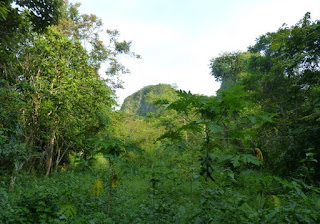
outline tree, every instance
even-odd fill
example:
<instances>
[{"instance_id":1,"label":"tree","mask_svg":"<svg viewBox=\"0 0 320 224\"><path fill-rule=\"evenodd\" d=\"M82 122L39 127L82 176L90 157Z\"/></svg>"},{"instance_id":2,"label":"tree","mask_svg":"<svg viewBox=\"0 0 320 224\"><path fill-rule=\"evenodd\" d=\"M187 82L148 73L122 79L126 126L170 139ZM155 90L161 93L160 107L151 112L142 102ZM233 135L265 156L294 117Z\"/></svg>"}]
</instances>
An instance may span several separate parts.
<instances>
[{"instance_id":1,"label":"tree","mask_svg":"<svg viewBox=\"0 0 320 224\"><path fill-rule=\"evenodd\" d=\"M311 22L310 13L306 13L303 19L295 25L291 27L283 26L276 32L265 34L258 38L255 45L250 47L248 52L235 55L247 55L240 65L231 60L227 60L230 56L213 59L211 66L213 75L219 80L226 81L225 77L231 77L231 79L236 80L236 84L242 84L249 95L251 100L264 111L278 115L274 123L265 125L261 131L261 136L258 141L261 146L267 150L267 161L266 165L271 169L286 175L291 172L296 172L300 165L299 161L306 157L306 153L314 152L318 155L319 141L317 137L319 130L317 123L319 122L319 99L315 97L319 92L319 44L320 37L319 33L320 21ZM316 169L313 163L313 168Z\"/></svg>"},{"instance_id":2,"label":"tree","mask_svg":"<svg viewBox=\"0 0 320 224\"><path fill-rule=\"evenodd\" d=\"M108 136L107 126L110 119L110 113L114 104L114 93L106 83L107 79L127 70L118 61L118 54L128 54L135 57L140 57L129 51L131 42L118 41L119 31L107 31L110 36L110 42L107 47L100 39L102 24L101 20L94 15L81 15L76 8L80 5L69 5L62 0L46 1L17 1L6 1L0 4L1 27L0 70L2 77L0 81L0 98L4 99L1 103L4 109L0 114L0 161L7 171L11 172L16 167L23 167L44 171L47 175L62 162L70 152L80 152L85 159L92 155L94 147L90 142L90 138L96 135L103 135ZM105 62L109 62L107 78L101 78L99 74L100 65ZM109 84L113 89L119 86L115 83Z\"/></svg>"},{"instance_id":3,"label":"tree","mask_svg":"<svg viewBox=\"0 0 320 224\"><path fill-rule=\"evenodd\" d=\"M246 70L246 63L248 58L251 54L250 53L232 52L230 53L225 53L217 57L210 60L210 63L211 75L215 77L217 81L222 82L220 89L226 89L232 86L236 85L240 78L242 73Z\"/></svg>"},{"instance_id":4,"label":"tree","mask_svg":"<svg viewBox=\"0 0 320 224\"><path fill-rule=\"evenodd\" d=\"M87 139L96 134L106 126L109 113L114 102L110 88L96 75L95 70L88 62L88 56L86 52L78 42L72 42L53 29L49 29L46 34L33 41L33 45L27 46L23 49L21 54L18 59L20 63L16 70L21 72L20 79L17 84L20 100L24 103L20 110L22 115L18 117L18 123L23 134L24 142L31 150L28 162L30 167L43 169L44 167L48 176L53 166L57 167L65 154L69 151L82 151L86 155L90 154L89 149L90 149Z\"/></svg>"},{"instance_id":5,"label":"tree","mask_svg":"<svg viewBox=\"0 0 320 224\"><path fill-rule=\"evenodd\" d=\"M0 124L0 156L1 172L9 173L14 170L11 180L10 188L13 190L15 175L14 173L17 172L28 158L30 148L25 142L24 130L22 128L21 117L23 117L22 108L28 105L21 98L22 93L20 89L29 88L21 83L21 79L23 79L22 71L18 69L20 61L18 59L21 55L21 49L30 44L31 37L38 33L44 33L47 26L57 24L60 17L60 12L63 2L62 0L44 1L33 0L31 1L8 0L0 2L0 77L0 97L1 101Z\"/></svg>"},{"instance_id":6,"label":"tree","mask_svg":"<svg viewBox=\"0 0 320 224\"><path fill-rule=\"evenodd\" d=\"M48 26L57 24L61 16L61 11L63 4L63 0L42 1L38 0L6 0L1 2L0 7L0 43L1 41L0 51L1 55L0 60L0 74L3 76L8 78L8 70L10 69L10 65L14 59L14 55L18 54L20 44L23 44L32 31L43 33ZM12 82L16 77L10 77Z\"/></svg>"},{"instance_id":7,"label":"tree","mask_svg":"<svg viewBox=\"0 0 320 224\"><path fill-rule=\"evenodd\" d=\"M88 51L89 59L88 57L89 64L95 68L97 75L102 63L107 63L108 67L105 73L102 77L109 85L113 89L122 88L122 80L118 77L122 74L128 73L130 72L124 65L119 62L118 57L121 54L126 54L136 58L140 58L140 56L130 51L132 41L119 41L120 33L118 30L106 30L106 32L109 37L109 43L105 43L102 41L101 34L103 26L102 20L93 14L80 14L78 10L81 4L71 4L65 5L62 18L59 23L55 28L61 33L65 35L70 39L80 41L82 44Z\"/></svg>"}]
</instances>

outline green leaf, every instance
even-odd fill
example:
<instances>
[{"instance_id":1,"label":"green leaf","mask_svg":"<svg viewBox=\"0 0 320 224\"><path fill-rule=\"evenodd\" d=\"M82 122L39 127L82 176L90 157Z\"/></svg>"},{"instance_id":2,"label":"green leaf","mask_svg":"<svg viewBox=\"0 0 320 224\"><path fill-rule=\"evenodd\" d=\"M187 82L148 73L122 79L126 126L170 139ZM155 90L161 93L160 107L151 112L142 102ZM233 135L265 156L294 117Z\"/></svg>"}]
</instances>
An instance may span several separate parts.
<instances>
[{"instance_id":1,"label":"green leaf","mask_svg":"<svg viewBox=\"0 0 320 224\"><path fill-rule=\"evenodd\" d=\"M113 188L117 186L120 182L120 180L117 174L114 174L112 178L112 186Z\"/></svg>"},{"instance_id":2,"label":"green leaf","mask_svg":"<svg viewBox=\"0 0 320 224\"><path fill-rule=\"evenodd\" d=\"M231 170L228 172L228 176L232 179L234 180L234 174Z\"/></svg>"},{"instance_id":3,"label":"green leaf","mask_svg":"<svg viewBox=\"0 0 320 224\"><path fill-rule=\"evenodd\" d=\"M211 131L214 133L222 133L224 132L224 128L221 126L215 123L212 123L208 125L208 127L210 130Z\"/></svg>"},{"instance_id":4,"label":"green leaf","mask_svg":"<svg viewBox=\"0 0 320 224\"><path fill-rule=\"evenodd\" d=\"M243 154L241 159L242 159L243 162L247 164L250 163L256 165L261 165L261 161L256 157L250 154Z\"/></svg>"},{"instance_id":5,"label":"green leaf","mask_svg":"<svg viewBox=\"0 0 320 224\"><path fill-rule=\"evenodd\" d=\"M316 153L306 153L306 157L312 157L316 155Z\"/></svg>"},{"instance_id":6,"label":"green leaf","mask_svg":"<svg viewBox=\"0 0 320 224\"><path fill-rule=\"evenodd\" d=\"M260 118L265 121L269 122L273 122L272 118L268 116L264 115L259 115Z\"/></svg>"},{"instance_id":7,"label":"green leaf","mask_svg":"<svg viewBox=\"0 0 320 224\"><path fill-rule=\"evenodd\" d=\"M239 156L235 156L235 157L231 159L231 164L232 162L233 167L236 167L240 166Z\"/></svg>"},{"instance_id":8,"label":"green leaf","mask_svg":"<svg viewBox=\"0 0 320 224\"><path fill-rule=\"evenodd\" d=\"M185 215L186 211L185 207L184 206L180 206L179 209L179 215L183 217Z\"/></svg>"},{"instance_id":9,"label":"green leaf","mask_svg":"<svg viewBox=\"0 0 320 224\"><path fill-rule=\"evenodd\" d=\"M77 214L77 210L75 206L71 204L64 204L60 206L60 208L63 214L68 218L76 215Z\"/></svg>"},{"instance_id":10,"label":"green leaf","mask_svg":"<svg viewBox=\"0 0 320 224\"><path fill-rule=\"evenodd\" d=\"M247 217L251 217L255 212L252 207L248 204L247 203L243 203L240 207L240 210L244 212L247 216Z\"/></svg>"}]
</instances>

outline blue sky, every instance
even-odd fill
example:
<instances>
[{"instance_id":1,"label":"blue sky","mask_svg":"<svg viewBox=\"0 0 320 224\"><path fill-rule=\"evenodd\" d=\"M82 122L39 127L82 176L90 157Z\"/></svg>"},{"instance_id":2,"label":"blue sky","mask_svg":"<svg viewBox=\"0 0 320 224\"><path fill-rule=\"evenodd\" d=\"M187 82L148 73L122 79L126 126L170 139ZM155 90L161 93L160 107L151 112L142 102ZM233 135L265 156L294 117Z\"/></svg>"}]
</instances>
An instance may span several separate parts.
<instances>
[{"instance_id":1,"label":"blue sky","mask_svg":"<svg viewBox=\"0 0 320 224\"><path fill-rule=\"evenodd\" d=\"M116 29L120 31L122 39L133 41L131 49L142 56L140 60L124 57L120 59L132 72L121 77L125 88L116 92L119 98L117 102L122 103L124 98L147 85L162 83L177 84L178 88L195 93L209 95L214 95L220 84L215 82L214 78L210 76L209 63L211 58L216 57L220 54L227 51L245 51L247 47L254 44L256 38L265 33L275 31L284 23L292 25L298 22L306 12L310 11L313 20L320 19L320 0L161 0L103 0L72 0L71 2L79 2L83 5L79 8L82 13L90 13L95 14L103 20L105 29Z\"/></svg>"}]
</instances>

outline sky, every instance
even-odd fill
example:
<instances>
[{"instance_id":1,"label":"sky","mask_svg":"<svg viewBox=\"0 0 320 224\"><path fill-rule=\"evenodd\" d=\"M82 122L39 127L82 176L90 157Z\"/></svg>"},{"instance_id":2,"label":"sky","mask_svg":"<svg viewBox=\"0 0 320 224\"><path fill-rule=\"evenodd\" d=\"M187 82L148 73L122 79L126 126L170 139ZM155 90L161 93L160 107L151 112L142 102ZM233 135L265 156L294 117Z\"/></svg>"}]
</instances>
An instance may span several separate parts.
<instances>
[{"instance_id":1,"label":"sky","mask_svg":"<svg viewBox=\"0 0 320 224\"><path fill-rule=\"evenodd\" d=\"M71 0L72 3L81 2L80 13L95 14L102 19L105 29L116 29L120 31L122 40L132 41L132 50L141 56L142 60L121 56L120 60L132 73L121 76L124 83L124 89L117 90L118 102L121 105L126 97L146 86L162 83L175 85L180 89L191 92L195 94L214 95L221 85L210 74L209 64L211 59L225 52L240 51L246 51L249 45L254 45L256 38L263 34L276 31L285 23L290 26L295 24L303 17L306 12L311 12L312 20L320 19L320 0L160 0Z\"/></svg>"}]
</instances>

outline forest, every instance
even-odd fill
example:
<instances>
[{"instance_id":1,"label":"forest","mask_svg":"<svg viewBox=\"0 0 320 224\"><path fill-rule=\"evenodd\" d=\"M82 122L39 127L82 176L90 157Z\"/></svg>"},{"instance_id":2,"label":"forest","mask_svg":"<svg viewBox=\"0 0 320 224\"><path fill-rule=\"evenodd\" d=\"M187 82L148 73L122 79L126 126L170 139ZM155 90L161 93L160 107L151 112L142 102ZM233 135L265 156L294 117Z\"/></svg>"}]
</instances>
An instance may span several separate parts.
<instances>
[{"instance_id":1,"label":"forest","mask_svg":"<svg viewBox=\"0 0 320 224\"><path fill-rule=\"evenodd\" d=\"M126 98L120 110L116 109L115 90L122 87L121 75L130 71L118 60L121 55L139 60L141 56L131 50L131 41L120 41L120 32L116 30L102 31L103 23L95 14L80 14L78 5L62 0L2 0L0 4L0 223L8 224L29 223L179 223L320 223L320 20L313 21L308 11L294 26L283 25L276 31L263 34L245 51L224 52L210 60L210 75L222 84L215 96L205 96L181 90L168 84L150 85ZM108 42L103 41L102 32L107 32ZM108 68L100 74L103 63Z\"/></svg>"}]
</instances>

